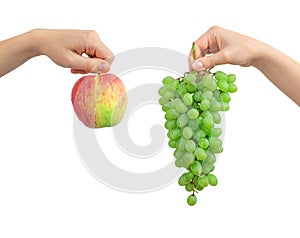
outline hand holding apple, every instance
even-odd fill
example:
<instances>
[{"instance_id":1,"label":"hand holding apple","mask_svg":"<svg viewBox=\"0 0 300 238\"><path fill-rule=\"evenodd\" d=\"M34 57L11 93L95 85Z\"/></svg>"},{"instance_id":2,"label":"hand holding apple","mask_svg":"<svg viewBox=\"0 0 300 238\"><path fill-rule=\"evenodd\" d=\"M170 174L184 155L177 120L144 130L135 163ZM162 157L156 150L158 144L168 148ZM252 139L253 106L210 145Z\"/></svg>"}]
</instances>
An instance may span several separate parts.
<instances>
[{"instance_id":1,"label":"hand holding apple","mask_svg":"<svg viewBox=\"0 0 300 238\"><path fill-rule=\"evenodd\" d=\"M79 120L83 122L84 125L91 128L97 128L108 127L116 125L121 121L125 113L127 105L127 98L126 89L122 81L115 74L104 74L100 75L90 75L80 78L74 85L72 91L72 98L71 98L74 110Z\"/></svg>"}]
</instances>

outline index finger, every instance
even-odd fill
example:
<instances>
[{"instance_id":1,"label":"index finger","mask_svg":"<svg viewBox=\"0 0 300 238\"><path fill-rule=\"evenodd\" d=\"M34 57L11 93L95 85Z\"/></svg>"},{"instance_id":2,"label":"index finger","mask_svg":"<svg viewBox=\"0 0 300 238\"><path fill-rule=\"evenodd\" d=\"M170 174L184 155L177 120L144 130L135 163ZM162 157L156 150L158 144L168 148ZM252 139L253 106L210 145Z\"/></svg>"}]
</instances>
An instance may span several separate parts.
<instances>
[{"instance_id":1,"label":"index finger","mask_svg":"<svg viewBox=\"0 0 300 238\"><path fill-rule=\"evenodd\" d=\"M114 55L110 49L102 42L100 41L97 45L95 51L96 49L95 53L95 57L102 59L106 61L111 64L112 63L114 59Z\"/></svg>"},{"instance_id":2,"label":"index finger","mask_svg":"<svg viewBox=\"0 0 300 238\"><path fill-rule=\"evenodd\" d=\"M199 37L195 43L198 46L201 53L201 56L199 57L203 57L207 54L216 53L219 51L219 47L218 42L216 31L217 31L216 27L211 27L209 30Z\"/></svg>"}]
</instances>

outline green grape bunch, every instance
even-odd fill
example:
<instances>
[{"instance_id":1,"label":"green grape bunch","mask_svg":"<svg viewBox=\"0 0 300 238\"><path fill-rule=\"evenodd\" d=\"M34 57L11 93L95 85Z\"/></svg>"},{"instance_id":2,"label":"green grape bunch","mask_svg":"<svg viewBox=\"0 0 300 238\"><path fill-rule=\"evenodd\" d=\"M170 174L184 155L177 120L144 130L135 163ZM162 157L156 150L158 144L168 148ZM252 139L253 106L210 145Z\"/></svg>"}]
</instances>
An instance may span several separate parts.
<instances>
[{"instance_id":1,"label":"green grape bunch","mask_svg":"<svg viewBox=\"0 0 300 238\"><path fill-rule=\"evenodd\" d=\"M223 151L222 141L220 137L222 133L222 129L218 126L221 122L221 117L220 112L229 110L229 103L231 100L230 93L237 92L237 87L234 83L237 77L233 74L227 74L221 71L213 73L207 69L200 72L193 71L185 73L184 76L176 79L170 76L166 77L162 80L163 85L158 92L160 96L159 102L162 106L162 109L165 113L165 117L166 121L164 125L168 131L167 135L169 139L168 145L174 149L175 165L180 168L185 168L185 172L179 177L178 182L179 186L184 186L186 191L191 192L187 199L188 205L192 206L196 204L197 200L196 193L202 190L209 185L214 186L218 185L218 178L212 173L214 169L216 160L216 154Z\"/></svg>"}]
</instances>

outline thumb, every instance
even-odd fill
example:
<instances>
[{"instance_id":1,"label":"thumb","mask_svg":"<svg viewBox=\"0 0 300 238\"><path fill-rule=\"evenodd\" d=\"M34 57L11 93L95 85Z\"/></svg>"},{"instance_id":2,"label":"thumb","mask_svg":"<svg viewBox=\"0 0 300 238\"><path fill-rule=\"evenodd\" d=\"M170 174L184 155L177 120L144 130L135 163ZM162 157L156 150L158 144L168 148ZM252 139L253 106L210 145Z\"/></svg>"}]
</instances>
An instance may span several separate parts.
<instances>
[{"instance_id":1,"label":"thumb","mask_svg":"<svg viewBox=\"0 0 300 238\"><path fill-rule=\"evenodd\" d=\"M192 65L192 67L195 69L193 70L199 71L205 69L209 69L217 65L225 64L226 63L226 59L225 55L221 52L218 52L218 53L211 55L203 57L200 58L195 61Z\"/></svg>"},{"instance_id":2,"label":"thumb","mask_svg":"<svg viewBox=\"0 0 300 238\"><path fill-rule=\"evenodd\" d=\"M110 65L107 61L97 58L87 58L82 56L76 55L72 63L71 70L72 73L83 73L83 74L91 72L92 73L105 73L109 71L110 69Z\"/></svg>"}]
</instances>

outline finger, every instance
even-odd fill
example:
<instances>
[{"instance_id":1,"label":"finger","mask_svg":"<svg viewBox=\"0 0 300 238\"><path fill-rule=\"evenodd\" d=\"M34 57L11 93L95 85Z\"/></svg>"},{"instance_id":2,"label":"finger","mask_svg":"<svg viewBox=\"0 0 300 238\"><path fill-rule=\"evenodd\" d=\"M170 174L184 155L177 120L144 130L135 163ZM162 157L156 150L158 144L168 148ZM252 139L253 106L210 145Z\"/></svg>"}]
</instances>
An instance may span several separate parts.
<instances>
[{"instance_id":1,"label":"finger","mask_svg":"<svg viewBox=\"0 0 300 238\"><path fill-rule=\"evenodd\" d=\"M73 54L71 62L73 62L68 66L72 69L71 72L74 73L90 73L88 72L95 73L105 73L109 71L110 69L110 65L107 61L97 58L88 58L75 54Z\"/></svg>"},{"instance_id":2,"label":"finger","mask_svg":"<svg viewBox=\"0 0 300 238\"><path fill-rule=\"evenodd\" d=\"M206 55L207 54L213 53L217 53L220 49L218 40L217 35L217 33L216 32L220 29L217 27L211 27L210 29L201 36L199 37L195 43L195 44L199 49L202 55L202 57Z\"/></svg>"},{"instance_id":3,"label":"finger","mask_svg":"<svg viewBox=\"0 0 300 238\"><path fill-rule=\"evenodd\" d=\"M195 70L199 71L199 64L202 68L209 69L217 65L225 64L228 63L225 55L223 52L219 52L215 54L203 57L194 62L192 65Z\"/></svg>"},{"instance_id":4,"label":"finger","mask_svg":"<svg viewBox=\"0 0 300 238\"><path fill-rule=\"evenodd\" d=\"M106 45L102 44L103 47L102 48L98 47L96 51L96 56L97 58L101 58L108 62L110 63L108 64L112 64L112 63L114 59L114 54L112 52Z\"/></svg>"},{"instance_id":5,"label":"finger","mask_svg":"<svg viewBox=\"0 0 300 238\"><path fill-rule=\"evenodd\" d=\"M114 59L114 55L110 49L97 37L99 39L89 42L88 45L86 47L86 52L83 53L85 53L92 58L97 58L102 59L110 63L110 64L112 63Z\"/></svg>"}]
</instances>

